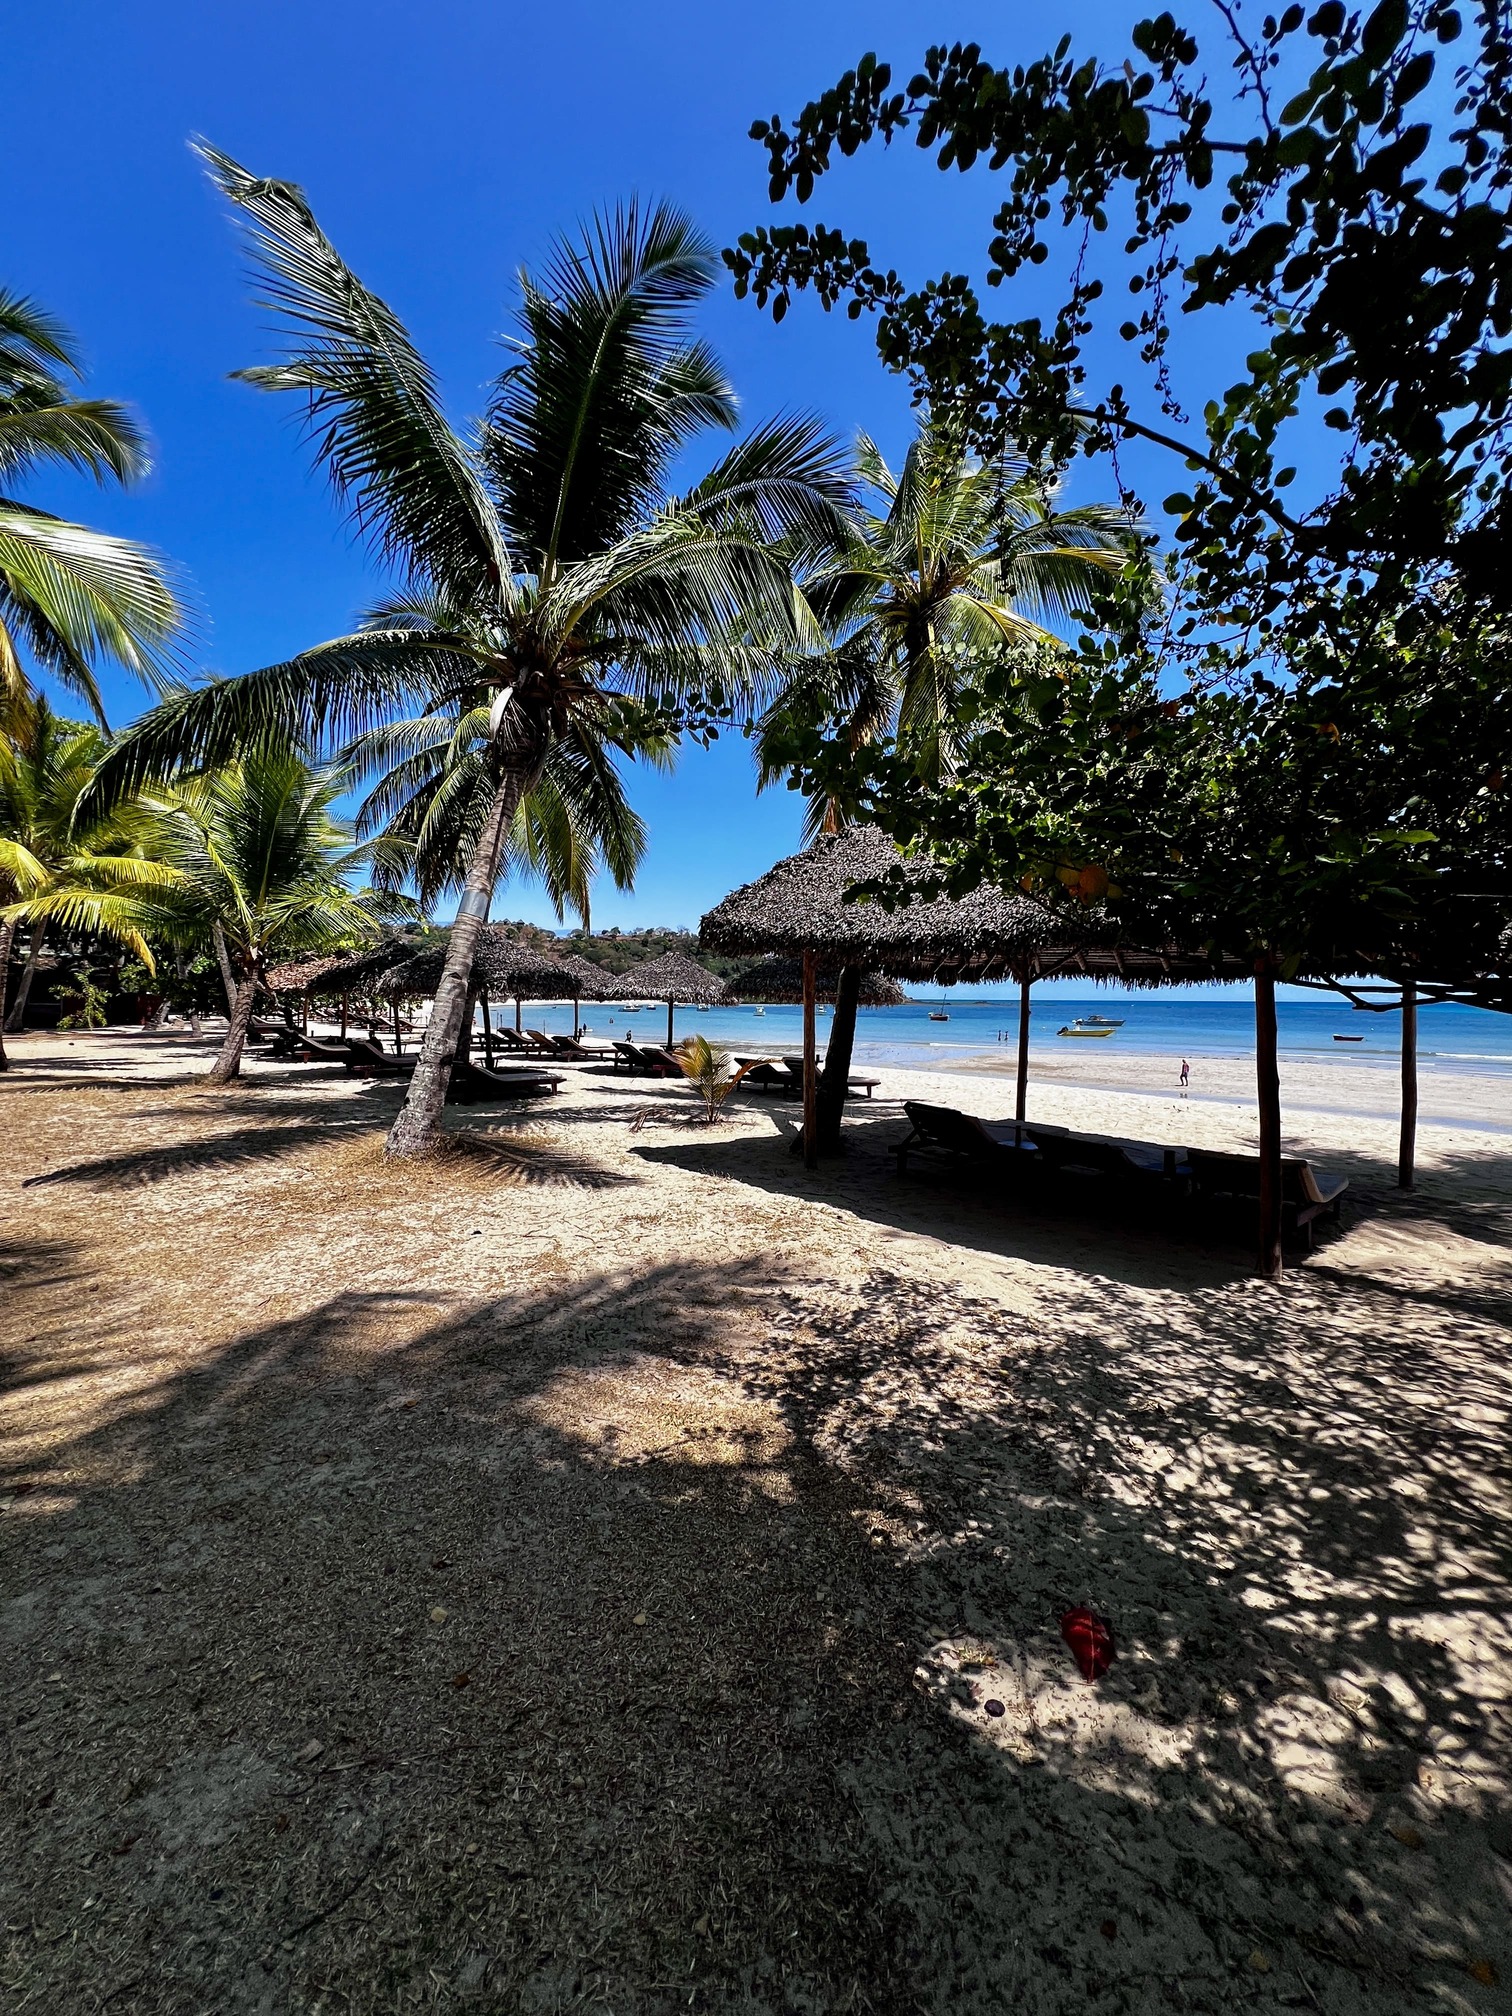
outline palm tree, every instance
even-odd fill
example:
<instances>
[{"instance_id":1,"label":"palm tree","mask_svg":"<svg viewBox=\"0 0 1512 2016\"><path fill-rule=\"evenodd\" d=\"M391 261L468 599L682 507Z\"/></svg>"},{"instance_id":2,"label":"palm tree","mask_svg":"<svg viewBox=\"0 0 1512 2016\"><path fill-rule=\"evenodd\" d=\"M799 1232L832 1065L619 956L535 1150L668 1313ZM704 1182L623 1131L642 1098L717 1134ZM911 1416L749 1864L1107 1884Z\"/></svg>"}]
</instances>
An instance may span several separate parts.
<instances>
[{"instance_id":1,"label":"palm tree","mask_svg":"<svg viewBox=\"0 0 1512 2016\"><path fill-rule=\"evenodd\" d=\"M390 893L349 886L351 874L398 848L395 841L356 846L331 807L352 782L340 765L313 769L298 751L264 744L236 762L169 787L152 801L163 824L165 856L177 873L174 885L162 895L157 927L169 941L200 950L221 934L235 980L227 1038L209 1075L219 1085L237 1077L258 989L270 962L375 936L387 923L416 914L412 903Z\"/></svg>"},{"instance_id":2,"label":"palm tree","mask_svg":"<svg viewBox=\"0 0 1512 2016\"><path fill-rule=\"evenodd\" d=\"M774 780L784 765L768 752L777 734L796 713L840 723L853 746L892 731L924 779L936 779L953 767L960 702L981 659L1010 645L1053 641L1044 624L1083 617L1096 586L1127 567L1139 532L1119 505L1095 504L1061 509L1022 460L1010 457L984 465L964 451L951 424L926 416L896 476L869 437L858 441L857 463L872 504L855 514L846 547L813 571L804 584L809 603L826 630L824 647L796 664L763 722L757 748L763 784ZM841 815L822 799L808 807L809 834Z\"/></svg>"},{"instance_id":3,"label":"palm tree","mask_svg":"<svg viewBox=\"0 0 1512 2016\"><path fill-rule=\"evenodd\" d=\"M126 735L111 767L110 788L128 788L176 763L216 763L272 734L303 740L361 733L404 714L486 716L485 779L448 955L409 1096L388 1138L392 1155L426 1150L437 1128L465 1010L474 947L518 813L561 742L589 746L630 700L660 713L675 732L686 709L756 690L779 654L807 633L792 571L842 538L849 477L834 446L808 418L785 417L753 430L684 495L669 490L671 466L697 432L735 426L735 399L715 356L690 334L690 310L715 282L715 251L674 208L629 206L596 220L578 243L558 243L539 280L524 275L514 353L474 439L464 442L445 420L435 381L396 315L339 259L298 188L254 177L227 156L202 146L214 180L246 216L270 307L289 331L284 361L240 374L254 385L303 397L317 454L356 525L404 579L405 611L262 671L174 696Z\"/></svg>"},{"instance_id":4,"label":"palm tree","mask_svg":"<svg viewBox=\"0 0 1512 2016\"><path fill-rule=\"evenodd\" d=\"M21 1028L31 985L47 933L53 926L113 938L152 966L152 955L142 935L154 917L158 894L176 879L160 852L161 835L150 812L139 801L125 800L103 815L81 815L80 802L109 745L97 726L56 717L43 697L34 698L14 739L0 741L0 897L10 899L0 911L0 1020L11 1032ZM14 932L22 922L30 924L29 954L15 1001L7 1018L5 998ZM0 1043L0 1070L7 1067Z\"/></svg>"},{"instance_id":5,"label":"palm tree","mask_svg":"<svg viewBox=\"0 0 1512 2016\"><path fill-rule=\"evenodd\" d=\"M572 906L586 928L590 920L592 885L602 870L623 890L631 888L647 842L644 823L628 803L617 759L623 756L666 768L675 756L672 738L658 719L627 699L605 706L593 721L574 718L550 748L534 785L521 799L501 850L500 871L534 876L544 887L560 920ZM428 911L447 894L459 894L493 798L488 709L455 706L384 724L349 742L340 759L357 773L376 777L358 809L355 825L359 837L393 834L414 849L409 865L421 904Z\"/></svg>"},{"instance_id":6,"label":"palm tree","mask_svg":"<svg viewBox=\"0 0 1512 2016\"><path fill-rule=\"evenodd\" d=\"M154 687L171 668L173 641L182 623L180 610L160 559L132 541L97 532L0 494L0 735L14 736L34 693L21 654L84 700L102 724L105 716L95 674L102 660L112 659ZM0 288L0 493L10 492L26 476L48 464L85 472L99 481L131 482L150 468L144 435L129 411L112 401L71 397L68 382L82 376L76 348L67 331L32 301Z\"/></svg>"},{"instance_id":7,"label":"palm tree","mask_svg":"<svg viewBox=\"0 0 1512 2016\"><path fill-rule=\"evenodd\" d=\"M798 661L762 721L756 743L761 786L785 772L782 743L792 722L835 723L853 747L891 731L922 781L933 781L953 770L963 705L977 668L1006 647L1054 643L1044 624L1084 616L1097 585L1125 568L1137 547L1138 530L1120 507L1102 503L1061 509L1022 460L1009 457L985 465L966 453L954 426L927 415L895 476L869 437L858 442L858 470L872 503L857 513L845 548L813 570L804 583L809 604L826 632L824 648ZM821 1150L837 1150L853 1046L861 969L841 970L820 1090L818 1126ZM821 794L809 800L806 835L841 824L844 808Z\"/></svg>"}]
</instances>

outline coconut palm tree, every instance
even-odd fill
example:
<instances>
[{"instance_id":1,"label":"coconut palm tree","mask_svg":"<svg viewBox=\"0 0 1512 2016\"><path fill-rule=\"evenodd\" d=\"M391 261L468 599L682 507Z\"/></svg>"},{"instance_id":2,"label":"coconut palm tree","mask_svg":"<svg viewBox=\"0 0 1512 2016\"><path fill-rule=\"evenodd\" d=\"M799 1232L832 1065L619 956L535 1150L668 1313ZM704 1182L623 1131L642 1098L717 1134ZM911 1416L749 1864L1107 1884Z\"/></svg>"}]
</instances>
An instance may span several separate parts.
<instances>
[{"instance_id":1,"label":"coconut palm tree","mask_svg":"<svg viewBox=\"0 0 1512 2016\"><path fill-rule=\"evenodd\" d=\"M104 716L96 675L101 662L112 659L154 687L172 667L173 644L182 615L160 559L139 544L60 519L11 495L24 479L48 465L82 471L100 481L132 482L150 467L144 435L129 411L113 401L72 397L68 385L83 375L70 333L32 301L0 288L0 733L15 733L34 690L22 656L84 700L102 724Z\"/></svg>"},{"instance_id":2,"label":"coconut palm tree","mask_svg":"<svg viewBox=\"0 0 1512 2016\"><path fill-rule=\"evenodd\" d=\"M758 772L763 788L786 772L783 743L794 721L832 725L854 746L891 732L923 781L934 781L954 768L957 727L976 669L1007 647L1053 645L1052 625L1085 615L1094 588L1128 565L1139 534L1121 507L1102 503L1063 509L1019 458L984 464L969 456L949 422L926 415L896 475L869 437L858 442L858 472L868 494L844 549L814 569L804 583L809 605L827 633L824 648L797 661L761 723L757 738ZM854 1037L860 969L841 972L820 1089L818 1146L838 1150ZM807 836L843 823L843 808L821 793L806 806Z\"/></svg>"},{"instance_id":3,"label":"coconut palm tree","mask_svg":"<svg viewBox=\"0 0 1512 2016\"><path fill-rule=\"evenodd\" d=\"M682 495L669 489L672 465L698 432L735 427L735 397L714 355L691 335L690 313L718 273L714 249L675 208L632 204L596 220L576 243L558 243L539 277L523 276L513 353L475 437L465 440L446 422L435 381L398 318L338 257L298 188L254 177L224 154L201 147L215 182L246 218L268 305L288 332L283 362L240 374L252 384L303 398L317 457L380 558L404 577L404 610L271 668L174 696L122 738L108 788L127 789L177 763L219 762L267 737L350 736L403 716L486 717L485 778L450 949L408 1098L389 1137L390 1154L425 1150L436 1131L463 1019L474 947L518 813L560 743L589 747L629 700L660 714L675 734L694 710L758 689L779 654L807 634L792 572L844 537L849 475L835 447L809 418L784 417L751 431Z\"/></svg>"},{"instance_id":4,"label":"coconut palm tree","mask_svg":"<svg viewBox=\"0 0 1512 2016\"><path fill-rule=\"evenodd\" d=\"M664 768L674 760L675 748L664 724L630 699L607 704L592 723L574 719L552 744L533 787L521 798L501 849L500 872L532 876L542 884L560 920L570 906L589 925L593 882L601 871L609 873L618 889L629 890L647 843L644 823L628 802L618 760L623 756ZM493 797L488 709L451 707L382 725L352 740L340 757L354 772L374 779L356 814L355 829L361 838L389 834L407 840L414 850L408 866L420 901L427 911L447 895L460 893Z\"/></svg>"},{"instance_id":5,"label":"coconut palm tree","mask_svg":"<svg viewBox=\"0 0 1512 2016\"><path fill-rule=\"evenodd\" d=\"M0 931L0 1020L10 1032L21 1028L31 985L47 934L55 927L107 937L128 947L151 968L153 957L142 935L155 916L158 894L175 880L175 872L161 857L161 834L153 815L140 801L124 800L103 816L81 816L80 802L109 744L95 725L59 718L40 695L29 703L25 721L13 739L0 742ZM20 924L30 925L29 951L22 978L8 1016L5 999L14 934ZM0 1044L0 1070L7 1064Z\"/></svg>"},{"instance_id":6,"label":"coconut palm tree","mask_svg":"<svg viewBox=\"0 0 1512 2016\"><path fill-rule=\"evenodd\" d=\"M872 440L860 437L856 463L868 500L856 514L847 544L805 579L807 600L826 629L826 645L795 665L762 724L757 756L764 785L785 770L775 747L795 713L833 723L856 745L890 731L924 778L935 779L952 768L961 701L980 660L1008 645L1052 642L1048 625L1083 617L1094 589L1128 564L1139 532L1120 506L1099 503L1062 509L1022 460L1008 457L988 466L968 455L951 424L926 416L895 475ZM821 798L808 806L808 833L835 822L839 811Z\"/></svg>"},{"instance_id":7,"label":"coconut palm tree","mask_svg":"<svg viewBox=\"0 0 1512 2016\"><path fill-rule=\"evenodd\" d=\"M235 983L226 1040L208 1077L219 1085L237 1077L259 985L270 963L376 936L384 926L415 915L415 905L389 891L351 887L352 874L378 861L392 872L398 841L353 845L349 828L331 809L352 781L341 766L312 767L298 751L265 742L240 760L168 787L147 798L162 823L164 855L176 871L174 884L162 894L156 922L162 936L187 948L203 949L221 934Z\"/></svg>"}]
</instances>

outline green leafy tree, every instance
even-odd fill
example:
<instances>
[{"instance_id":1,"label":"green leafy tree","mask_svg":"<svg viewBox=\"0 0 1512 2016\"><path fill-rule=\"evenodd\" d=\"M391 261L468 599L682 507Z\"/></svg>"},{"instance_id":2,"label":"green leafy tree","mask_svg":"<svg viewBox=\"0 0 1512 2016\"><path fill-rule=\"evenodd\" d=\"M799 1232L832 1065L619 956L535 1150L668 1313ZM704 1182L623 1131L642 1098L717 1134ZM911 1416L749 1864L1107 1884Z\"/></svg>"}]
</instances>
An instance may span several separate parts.
<instances>
[{"instance_id":1,"label":"green leafy tree","mask_svg":"<svg viewBox=\"0 0 1512 2016\"><path fill-rule=\"evenodd\" d=\"M81 801L110 744L98 727L56 716L40 696L29 707L17 739L0 741L0 898L9 897L0 908L0 1019L11 1032L22 1026L31 984L49 930L56 929L110 938L151 962L143 933L154 915L158 892L174 881L174 871L162 859L157 821L140 801L124 800L104 815L81 811ZM29 952L15 1000L7 1015L5 998L15 931L24 923L30 930ZM0 1070L6 1067L0 1043Z\"/></svg>"},{"instance_id":2,"label":"green leafy tree","mask_svg":"<svg viewBox=\"0 0 1512 2016\"><path fill-rule=\"evenodd\" d=\"M514 361L501 376L475 442L464 442L445 420L434 379L395 314L339 259L297 188L252 176L225 155L203 149L217 184L247 217L268 305L289 333L283 362L242 374L251 383L305 400L318 459L381 558L403 575L408 611L260 672L177 695L130 731L112 764L108 788L125 789L178 763L216 763L274 733L307 742L429 714L486 715L489 795L469 858L445 967L408 1097L388 1140L391 1154L422 1152L436 1133L464 1015L472 956L508 838L555 745L633 701L662 710L679 730L758 685L803 626L792 571L841 536L849 481L840 456L811 420L787 418L756 428L682 496L667 488L672 461L705 428L734 429L735 400L715 357L691 335L690 312L714 282L716 257L683 215L667 207L621 209L553 253L541 277L524 279Z\"/></svg>"},{"instance_id":3,"label":"green leafy tree","mask_svg":"<svg viewBox=\"0 0 1512 2016\"><path fill-rule=\"evenodd\" d=\"M112 660L153 686L170 670L182 614L161 561L141 545L55 517L13 494L27 478L50 466L85 472L100 482L132 482L150 467L145 439L133 415L113 401L72 397L69 384L82 376L76 345L66 330L33 302L0 288L0 735L15 735L34 695L27 662L82 698L103 723L104 715L96 674L101 663Z\"/></svg>"},{"instance_id":4,"label":"green leafy tree","mask_svg":"<svg viewBox=\"0 0 1512 2016\"><path fill-rule=\"evenodd\" d=\"M372 938L386 925L415 913L413 904L387 891L351 886L351 876L400 851L395 841L353 845L348 827L332 810L351 780L341 767L314 768L297 751L263 744L238 761L183 781L153 797L164 831L163 850L177 877L161 901L158 930L186 950L201 950L220 928L235 979L227 1037L210 1074L210 1083L223 1084L237 1077L259 985L271 963Z\"/></svg>"}]
</instances>

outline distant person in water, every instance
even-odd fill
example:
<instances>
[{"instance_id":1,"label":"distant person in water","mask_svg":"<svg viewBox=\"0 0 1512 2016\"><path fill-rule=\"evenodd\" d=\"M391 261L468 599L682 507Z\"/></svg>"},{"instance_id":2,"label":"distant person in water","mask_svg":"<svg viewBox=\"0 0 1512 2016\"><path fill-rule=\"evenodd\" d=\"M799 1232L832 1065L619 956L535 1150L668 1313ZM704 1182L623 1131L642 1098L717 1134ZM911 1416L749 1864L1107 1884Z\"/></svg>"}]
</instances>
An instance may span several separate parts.
<instances>
[{"instance_id":1,"label":"distant person in water","mask_svg":"<svg viewBox=\"0 0 1512 2016\"><path fill-rule=\"evenodd\" d=\"M1182 1095L1186 1096L1188 1092L1190 1070L1189 1061L1183 1057L1180 1064L1179 1083Z\"/></svg>"}]
</instances>

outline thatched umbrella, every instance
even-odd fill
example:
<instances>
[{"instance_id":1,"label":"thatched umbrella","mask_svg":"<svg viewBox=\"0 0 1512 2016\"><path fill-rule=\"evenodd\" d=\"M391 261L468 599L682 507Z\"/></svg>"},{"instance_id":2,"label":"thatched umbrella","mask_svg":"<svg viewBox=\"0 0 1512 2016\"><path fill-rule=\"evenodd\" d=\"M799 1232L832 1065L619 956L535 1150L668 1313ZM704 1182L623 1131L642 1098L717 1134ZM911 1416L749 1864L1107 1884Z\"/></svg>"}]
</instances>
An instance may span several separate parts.
<instances>
[{"instance_id":1,"label":"thatched umbrella","mask_svg":"<svg viewBox=\"0 0 1512 2016\"><path fill-rule=\"evenodd\" d=\"M490 994L515 997L519 1024L519 1003L525 999L566 999L571 990L571 977L564 974L561 962L515 940L498 926L485 926L478 936L472 971L472 991L483 1001L485 1018L485 1055L492 1057L492 1035L488 1004ZM401 998L433 995L439 985L447 948L441 940L382 975L377 990L397 1004ZM470 1014L464 1028L470 1033Z\"/></svg>"},{"instance_id":2,"label":"thatched umbrella","mask_svg":"<svg viewBox=\"0 0 1512 2016\"><path fill-rule=\"evenodd\" d=\"M583 1000L604 1001L613 998L612 977L604 968L577 954L571 954L561 959L561 969L570 981L574 1016L573 1038L581 1035L580 1018L580 1005Z\"/></svg>"},{"instance_id":3,"label":"thatched umbrella","mask_svg":"<svg viewBox=\"0 0 1512 2016\"><path fill-rule=\"evenodd\" d=\"M770 957L758 960L727 977L726 986L730 1000L769 1005L801 1005L803 998L803 963L800 957ZM861 973L857 989L858 1007L894 1007L904 1005L908 998L901 984L876 972ZM815 987L816 1001L834 1005L844 969L838 964L820 961L816 963Z\"/></svg>"},{"instance_id":4,"label":"thatched umbrella","mask_svg":"<svg viewBox=\"0 0 1512 2016\"><path fill-rule=\"evenodd\" d=\"M1016 1118L1025 1118L1028 1063L1029 991L1033 978L1076 974L1156 985L1179 979L1249 978L1248 967L1177 949L1120 945L1116 925L1094 911L1076 925L1030 897L986 885L959 899L920 896L887 909L881 901L846 900L855 886L900 873L905 897L938 877L926 858L906 856L876 827L856 826L819 839L724 899L700 924L700 941L719 952L798 954L814 977L820 962L837 960L850 969L870 968L896 978L953 982L1017 977L1021 985ZM818 1098L813 1025L814 983L805 986L805 1158L813 1167L818 1151ZM835 1125L843 1105L850 1046L838 1012L826 1063L827 1107L833 1105Z\"/></svg>"},{"instance_id":5,"label":"thatched umbrella","mask_svg":"<svg viewBox=\"0 0 1512 2016\"><path fill-rule=\"evenodd\" d=\"M340 997L340 1035L347 1035L349 997L353 993L372 994L377 978L397 964L416 955L417 939L414 933L399 932L386 935L373 943L341 956L320 963L320 970L303 983L307 997Z\"/></svg>"},{"instance_id":6,"label":"thatched umbrella","mask_svg":"<svg viewBox=\"0 0 1512 2016\"><path fill-rule=\"evenodd\" d=\"M668 1009L667 1042L670 1047L674 1037L674 1015L677 1002L710 1006L728 999L725 982L681 953L674 950L612 979L612 993L605 997L620 1001L663 1001Z\"/></svg>"}]
</instances>

